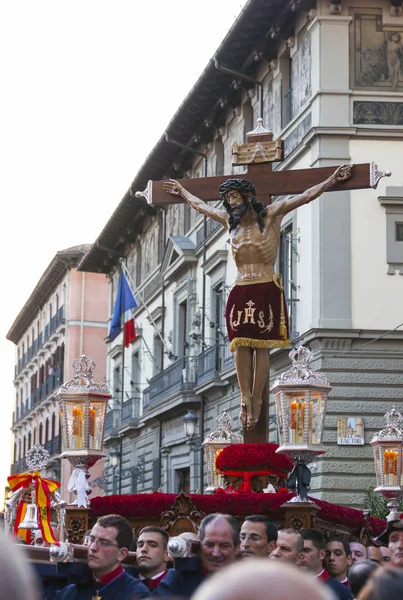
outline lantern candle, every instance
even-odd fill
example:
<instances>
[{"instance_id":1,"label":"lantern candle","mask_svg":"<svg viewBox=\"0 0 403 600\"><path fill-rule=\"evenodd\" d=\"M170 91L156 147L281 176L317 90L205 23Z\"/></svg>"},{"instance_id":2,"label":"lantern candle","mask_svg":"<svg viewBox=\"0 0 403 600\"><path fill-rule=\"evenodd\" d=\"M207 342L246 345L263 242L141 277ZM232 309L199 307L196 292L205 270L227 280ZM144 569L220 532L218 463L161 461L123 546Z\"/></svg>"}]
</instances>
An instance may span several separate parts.
<instances>
[{"instance_id":1,"label":"lantern candle","mask_svg":"<svg viewBox=\"0 0 403 600\"><path fill-rule=\"evenodd\" d=\"M72 411L72 447L75 449L81 449L82 445L82 412L79 407L75 406Z\"/></svg>"},{"instance_id":2,"label":"lantern candle","mask_svg":"<svg viewBox=\"0 0 403 600\"><path fill-rule=\"evenodd\" d=\"M384 455L384 465L385 485L396 485L397 481L398 452L393 450L385 450Z\"/></svg>"},{"instance_id":3,"label":"lantern candle","mask_svg":"<svg viewBox=\"0 0 403 600\"><path fill-rule=\"evenodd\" d=\"M299 404L297 400L290 402L290 443L298 443L299 423Z\"/></svg>"}]
</instances>

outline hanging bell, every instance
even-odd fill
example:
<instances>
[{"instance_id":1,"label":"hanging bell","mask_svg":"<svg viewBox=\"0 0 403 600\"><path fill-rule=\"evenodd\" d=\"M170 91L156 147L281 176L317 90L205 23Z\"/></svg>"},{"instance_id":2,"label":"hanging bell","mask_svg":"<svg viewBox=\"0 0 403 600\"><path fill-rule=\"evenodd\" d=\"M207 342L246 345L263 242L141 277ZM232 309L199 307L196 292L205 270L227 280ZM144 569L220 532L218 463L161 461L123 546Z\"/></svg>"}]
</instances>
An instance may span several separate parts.
<instances>
[{"instance_id":1,"label":"hanging bell","mask_svg":"<svg viewBox=\"0 0 403 600\"><path fill-rule=\"evenodd\" d=\"M23 520L18 526L19 529L39 529L38 517L37 512L37 508L36 504L31 503L27 505L26 513Z\"/></svg>"}]
</instances>

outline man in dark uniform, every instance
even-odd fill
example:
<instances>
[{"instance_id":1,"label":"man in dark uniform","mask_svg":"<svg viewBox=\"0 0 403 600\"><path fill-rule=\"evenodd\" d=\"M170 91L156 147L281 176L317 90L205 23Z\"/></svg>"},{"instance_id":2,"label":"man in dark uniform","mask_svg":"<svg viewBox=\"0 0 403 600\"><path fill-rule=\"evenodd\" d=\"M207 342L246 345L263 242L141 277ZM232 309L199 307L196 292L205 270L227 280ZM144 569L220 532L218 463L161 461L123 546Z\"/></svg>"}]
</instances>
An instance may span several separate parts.
<instances>
[{"instance_id":1,"label":"man in dark uniform","mask_svg":"<svg viewBox=\"0 0 403 600\"><path fill-rule=\"evenodd\" d=\"M111 600L131 600L145 598L150 596L149 590L138 580L125 572L122 565L129 552L133 539L133 533L130 523L120 515L109 515L99 518L88 538L89 543L88 550L88 564L90 571L91 581L85 584L70 584L63 590L56 592L56 598L63 600Z\"/></svg>"},{"instance_id":2,"label":"man in dark uniform","mask_svg":"<svg viewBox=\"0 0 403 600\"><path fill-rule=\"evenodd\" d=\"M196 565L192 558L188 559L189 567L186 567L186 559L182 559L180 570L176 564L174 569L170 569L152 595L163 597L190 597L201 583L212 574L235 562L239 549L239 525L233 516L216 513L208 515L202 520L200 528L200 562Z\"/></svg>"},{"instance_id":3,"label":"man in dark uniform","mask_svg":"<svg viewBox=\"0 0 403 600\"><path fill-rule=\"evenodd\" d=\"M352 595L350 589L335 579L331 578L328 572L323 566L323 562L326 556L326 543L324 537L316 529L304 529L300 531L303 542L303 549L302 556L298 563L299 567L309 571L313 574L314 578L322 582L327 586L331 588L339 600L352 600Z\"/></svg>"}]
</instances>

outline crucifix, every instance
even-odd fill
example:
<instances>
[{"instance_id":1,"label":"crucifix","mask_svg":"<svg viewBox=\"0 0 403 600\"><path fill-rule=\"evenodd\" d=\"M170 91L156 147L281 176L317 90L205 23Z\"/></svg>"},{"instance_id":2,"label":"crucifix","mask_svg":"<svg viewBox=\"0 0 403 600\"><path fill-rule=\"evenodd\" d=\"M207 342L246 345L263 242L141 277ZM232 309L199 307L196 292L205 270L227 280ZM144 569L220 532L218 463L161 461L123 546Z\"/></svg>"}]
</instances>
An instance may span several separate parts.
<instances>
[{"instance_id":1,"label":"crucifix","mask_svg":"<svg viewBox=\"0 0 403 600\"><path fill-rule=\"evenodd\" d=\"M290 346L286 301L280 275L274 271L281 230L281 220L285 214L313 200L326 191L348 190L375 187L383 176L391 176L389 171L383 172L373 163L281 171L272 171L271 163L283 161L283 140L273 140L271 132L265 129L260 118L256 129L247 134L247 144L233 144L233 166L247 165L246 174L233 175L231 179L225 176L163 181L149 181L145 190L136 194L137 198L143 196L150 204L158 206L184 201L200 213L220 223L230 234L230 243L237 270L237 277L228 299L226 309L227 328L231 351L235 352L235 364L241 396L241 410L240 417L244 430L246 443L267 442L269 354L270 348ZM224 210L213 207L207 202L217 200L223 198ZM271 203L271 195L289 196L291 194L298 195Z\"/></svg>"}]
</instances>

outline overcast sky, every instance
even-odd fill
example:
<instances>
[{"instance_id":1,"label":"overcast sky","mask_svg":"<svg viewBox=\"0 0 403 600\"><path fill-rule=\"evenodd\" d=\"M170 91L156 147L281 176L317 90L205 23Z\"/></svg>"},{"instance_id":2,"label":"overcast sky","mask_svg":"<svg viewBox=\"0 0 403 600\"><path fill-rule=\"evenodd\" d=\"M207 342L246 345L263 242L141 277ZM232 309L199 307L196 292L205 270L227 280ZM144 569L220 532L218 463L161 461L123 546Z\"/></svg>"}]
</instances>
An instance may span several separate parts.
<instances>
[{"instance_id":1,"label":"overcast sky","mask_svg":"<svg viewBox=\"0 0 403 600\"><path fill-rule=\"evenodd\" d=\"M200 3L183 0L154 0L148 3L137 0L0 0L0 164L2 285L0 323L2 406L0 425L0 492L9 472L11 437L9 433L13 407L14 344L5 340L5 335L56 252L74 245L93 242L104 226L171 118L203 70L247 0L204 0Z\"/></svg>"}]
</instances>

